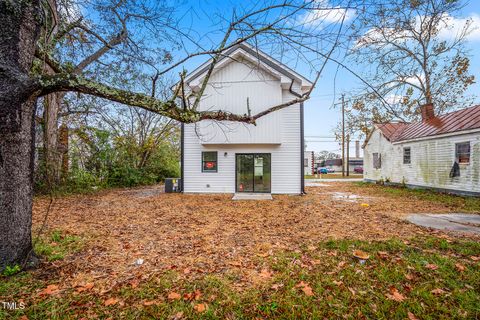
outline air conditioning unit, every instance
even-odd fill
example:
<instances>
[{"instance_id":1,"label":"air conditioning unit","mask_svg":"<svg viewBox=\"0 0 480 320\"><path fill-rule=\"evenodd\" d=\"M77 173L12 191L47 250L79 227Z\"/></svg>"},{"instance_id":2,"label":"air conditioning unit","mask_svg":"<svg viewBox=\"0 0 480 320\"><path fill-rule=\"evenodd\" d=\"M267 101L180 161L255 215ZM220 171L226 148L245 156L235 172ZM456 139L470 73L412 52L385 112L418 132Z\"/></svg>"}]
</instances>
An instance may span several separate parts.
<instances>
[{"instance_id":1,"label":"air conditioning unit","mask_svg":"<svg viewBox=\"0 0 480 320\"><path fill-rule=\"evenodd\" d=\"M181 192L181 179L179 178L166 178L165 181L165 192L168 193Z\"/></svg>"}]
</instances>

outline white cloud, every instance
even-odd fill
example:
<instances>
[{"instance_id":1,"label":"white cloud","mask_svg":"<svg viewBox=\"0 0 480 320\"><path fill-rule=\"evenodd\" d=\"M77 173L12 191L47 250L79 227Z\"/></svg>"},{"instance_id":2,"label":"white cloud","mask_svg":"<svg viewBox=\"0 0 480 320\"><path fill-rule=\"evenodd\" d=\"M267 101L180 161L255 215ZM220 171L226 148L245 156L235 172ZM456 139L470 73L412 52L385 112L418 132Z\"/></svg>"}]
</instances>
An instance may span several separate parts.
<instances>
[{"instance_id":1,"label":"white cloud","mask_svg":"<svg viewBox=\"0 0 480 320\"><path fill-rule=\"evenodd\" d=\"M309 9L305 14L301 15L298 21L301 24L308 26L317 26L323 24L339 23L343 20L346 22L354 18L356 14L355 10L351 9L344 8L337 6L331 6L328 0L317 0L315 8Z\"/></svg>"},{"instance_id":2,"label":"white cloud","mask_svg":"<svg viewBox=\"0 0 480 320\"><path fill-rule=\"evenodd\" d=\"M385 100L387 103L392 105L397 104L401 102L403 98L404 97L400 95L390 94L385 97Z\"/></svg>"},{"instance_id":3,"label":"white cloud","mask_svg":"<svg viewBox=\"0 0 480 320\"><path fill-rule=\"evenodd\" d=\"M439 31L438 36L440 39L450 41L465 33L465 39L468 41L480 41L480 15L476 14L473 14L465 18L456 18L445 14L439 24ZM351 50L355 50L368 45L373 45L384 46L384 36L390 41L394 41L398 43L403 43L409 41L409 36L407 31L401 32L392 28L372 28L364 33L363 37L359 38ZM418 16L416 19L416 24L415 28L417 32L420 32L420 24L424 17Z\"/></svg>"},{"instance_id":4,"label":"white cloud","mask_svg":"<svg viewBox=\"0 0 480 320\"><path fill-rule=\"evenodd\" d=\"M468 32L465 38L469 41L480 41L480 15L476 14L472 14L468 17L464 18L457 18L450 16L445 16L443 20L442 27L439 34L440 38L448 40L453 40L457 36L461 34L465 29L465 27L468 27Z\"/></svg>"}]
</instances>

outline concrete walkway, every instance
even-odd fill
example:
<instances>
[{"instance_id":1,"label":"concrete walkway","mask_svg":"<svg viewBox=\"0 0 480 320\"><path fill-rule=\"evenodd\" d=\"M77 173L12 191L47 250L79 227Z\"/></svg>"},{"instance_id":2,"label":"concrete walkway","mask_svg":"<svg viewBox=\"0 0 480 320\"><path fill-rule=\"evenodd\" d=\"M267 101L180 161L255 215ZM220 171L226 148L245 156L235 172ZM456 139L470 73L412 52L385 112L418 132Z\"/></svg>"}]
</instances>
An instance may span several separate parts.
<instances>
[{"instance_id":1,"label":"concrete walkway","mask_svg":"<svg viewBox=\"0 0 480 320\"><path fill-rule=\"evenodd\" d=\"M268 193L235 193L232 199L233 200L273 200L272 195Z\"/></svg>"},{"instance_id":2,"label":"concrete walkway","mask_svg":"<svg viewBox=\"0 0 480 320\"><path fill-rule=\"evenodd\" d=\"M412 214L407 217L408 221L414 224L425 227L449 231L465 232L469 233L480 234L480 215L472 214L463 214L453 213L451 214Z\"/></svg>"}]
</instances>

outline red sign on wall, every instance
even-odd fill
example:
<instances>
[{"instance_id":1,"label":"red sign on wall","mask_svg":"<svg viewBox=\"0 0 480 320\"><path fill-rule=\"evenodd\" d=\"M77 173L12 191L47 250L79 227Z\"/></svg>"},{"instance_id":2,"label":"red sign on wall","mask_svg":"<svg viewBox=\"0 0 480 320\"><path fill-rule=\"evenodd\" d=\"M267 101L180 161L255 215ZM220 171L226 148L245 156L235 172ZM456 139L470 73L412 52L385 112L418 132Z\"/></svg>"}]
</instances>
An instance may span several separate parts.
<instances>
[{"instance_id":1,"label":"red sign on wall","mask_svg":"<svg viewBox=\"0 0 480 320\"><path fill-rule=\"evenodd\" d=\"M206 164L205 164L207 169L211 169L214 168L215 165L214 162L206 162Z\"/></svg>"}]
</instances>

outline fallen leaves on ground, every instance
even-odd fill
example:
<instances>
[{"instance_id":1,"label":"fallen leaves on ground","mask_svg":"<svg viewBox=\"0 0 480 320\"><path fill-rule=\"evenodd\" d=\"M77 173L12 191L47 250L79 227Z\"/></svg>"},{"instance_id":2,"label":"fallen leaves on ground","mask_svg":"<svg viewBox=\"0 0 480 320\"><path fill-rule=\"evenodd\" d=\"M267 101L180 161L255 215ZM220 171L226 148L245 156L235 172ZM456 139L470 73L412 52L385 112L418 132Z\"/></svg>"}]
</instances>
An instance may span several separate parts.
<instances>
[{"instance_id":1,"label":"fallen leaves on ground","mask_svg":"<svg viewBox=\"0 0 480 320\"><path fill-rule=\"evenodd\" d=\"M285 285L281 283L275 283L277 284L273 284L271 287L272 290L277 290Z\"/></svg>"},{"instance_id":2,"label":"fallen leaves on ground","mask_svg":"<svg viewBox=\"0 0 480 320\"><path fill-rule=\"evenodd\" d=\"M355 250L353 253L354 257L355 257L362 260L366 260L370 258L370 255L367 253L361 250Z\"/></svg>"},{"instance_id":3,"label":"fallen leaves on ground","mask_svg":"<svg viewBox=\"0 0 480 320\"><path fill-rule=\"evenodd\" d=\"M185 299L183 300L200 300L202 294L200 290L196 290L193 292L184 294L183 298Z\"/></svg>"},{"instance_id":4,"label":"fallen leaves on ground","mask_svg":"<svg viewBox=\"0 0 480 320\"><path fill-rule=\"evenodd\" d=\"M94 284L92 283L86 283L85 285L81 286L80 286L75 290L79 293L84 292L82 291L87 291L93 288L94 286Z\"/></svg>"},{"instance_id":5,"label":"fallen leaves on ground","mask_svg":"<svg viewBox=\"0 0 480 320\"><path fill-rule=\"evenodd\" d=\"M456 262L455 267L459 272L461 272L465 271L466 267L462 264L461 263L457 263Z\"/></svg>"},{"instance_id":6,"label":"fallen leaves on ground","mask_svg":"<svg viewBox=\"0 0 480 320\"><path fill-rule=\"evenodd\" d=\"M432 270L437 270L438 268L438 266L434 264L426 264L425 268Z\"/></svg>"},{"instance_id":7,"label":"fallen leaves on ground","mask_svg":"<svg viewBox=\"0 0 480 320\"><path fill-rule=\"evenodd\" d=\"M405 277L407 280L413 280L415 276L412 274L406 274Z\"/></svg>"},{"instance_id":8,"label":"fallen leaves on ground","mask_svg":"<svg viewBox=\"0 0 480 320\"><path fill-rule=\"evenodd\" d=\"M333 280L333 283L338 286L341 286L343 283L343 281L339 281Z\"/></svg>"},{"instance_id":9,"label":"fallen leaves on ground","mask_svg":"<svg viewBox=\"0 0 480 320\"><path fill-rule=\"evenodd\" d=\"M170 292L167 297L170 300L177 300L181 299L181 295L179 293L175 292Z\"/></svg>"},{"instance_id":10,"label":"fallen leaves on ground","mask_svg":"<svg viewBox=\"0 0 480 320\"><path fill-rule=\"evenodd\" d=\"M58 285L52 284L50 285L49 285L43 290L40 293L41 296L46 295L54 295L60 292Z\"/></svg>"},{"instance_id":11,"label":"fallen leaves on ground","mask_svg":"<svg viewBox=\"0 0 480 320\"><path fill-rule=\"evenodd\" d=\"M105 299L104 305L107 306L111 306L116 304L120 301L116 298L110 298L106 300Z\"/></svg>"},{"instance_id":12,"label":"fallen leaves on ground","mask_svg":"<svg viewBox=\"0 0 480 320\"><path fill-rule=\"evenodd\" d=\"M435 295L441 295L445 293L445 291L444 290L440 288L436 288L436 289L431 290L431 293Z\"/></svg>"},{"instance_id":13,"label":"fallen leaves on ground","mask_svg":"<svg viewBox=\"0 0 480 320\"><path fill-rule=\"evenodd\" d=\"M387 259L389 255L388 252L382 251L378 251L377 254L380 258L385 260L386 259Z\"/></svg>"},{"instance_id":14,"label":"fallen leaves on ground","mask_svg":"<svg viewBox=\"0 0 480 320\"><path fill-rule=\"evenodd\" d=\"M55 273L45 279L56 282L63 288L73 288L83 293L92 291L106 293L125 283L135 289L148 280L131 273L148 274L172 270L179 272L183 278L194 278L208 274L221 274L243 270L242 287L260 286L270 279L269 270L252 257L273 257L277 251L306 249L313 254L319 250L317 243L329 239L383 240L395 237L408 243L406 239L426 233L424 229L406 223L401 219L407 214L417 212L444 212L452 209L445 205L424 201L412 201L406 197L380 196L368 188L342 183L329 183L329 189L368 198L369 209L358 213L359 203L343 201L334 198L320 187L307 188L307 195L300 197L275 195L275 201L231 201L231 195L195 195L162 193L159 186L101 191L95 194L75 195L57 198L47 219L48 231L55 230L81 238L83 249L79 253L55 262ZM45 212L49 204L48 198L35 198L33 214L34 231L42 224ZM95 284L93 289L77 287L77 276ZM316 258L305 264L309 267L323 264L323 260ZM341 261L338 267L326 272L334 273L343 268L349 262ZM132 264L139 259L146 261L140 266ZM337 256L336 250L329 250L326 255ZM471 261L478 261L478 256L471 256ZM386 255L378 253L381 258Z\"/></svg>"},{"instance_id":15,"label":"fallen leaves on ground","mask_svg":"<svg viewBox=\"0 0 480 320\"><path fill-rule=\"evenodd\" d=\"M419 320L412 312L408 312L408 319L411 320Z\"/></svg>"},{"instance_id":16,"label":"fallen leaves on ground","mask_svg":"<svg viewBox=\"0 0 480 320\"><path fill-rule=\"evenodd\" d=\"M303 281L302 281L295 286L296 288L300 288L306 296L313 296L314 294L312 289L309 284Z\"/></svg>"},{"instance_id":17,"label":"fallen leaves on ground","mask_svg":"<svg viewBox=\"0 0 480 320\"><path fill-rule=\"evenodd\" d=\"M390 293L385 295L387 296L386 297L391 300L398 301L396 302L401 302L405 300L406 299L394 286L390 287Z\"/></svg>"},{"instance_id":18,"label":"fallen leaves on ground","mask_svg":"<svg viewBox=\"0 0 480 320\"><path fill-rule=\"evenodd\" d=\"M262 269L262 270L259 275L263 278L268 279L272 277L272 273L267 269Z\"/></svg>"},{"instance_id":19,"label":"fallen leaves on ground","mask_svg":"<svg viewBox=\"0 0 480 320\"><path fill-rule=\"evenodd\" d=\"M207 309L207 305L203 303L199 303L194 306L194 310L199 313L205 312Z\"/></svg>"}]
</instances>

